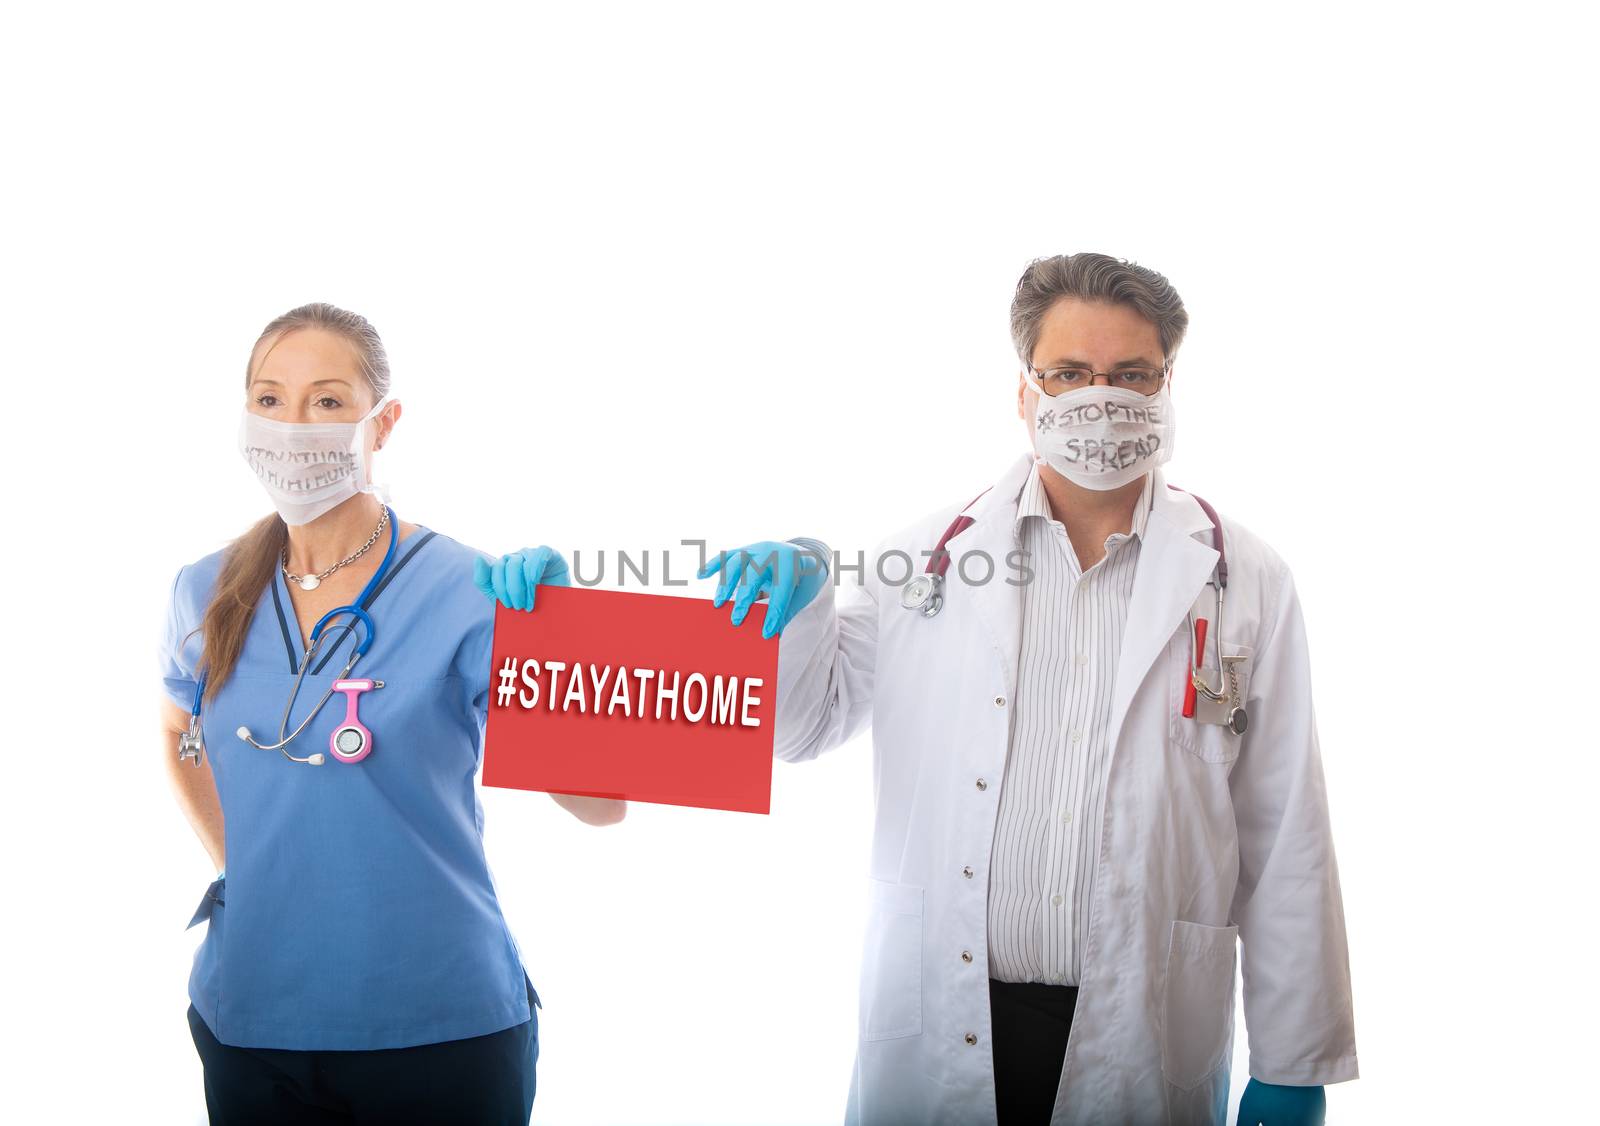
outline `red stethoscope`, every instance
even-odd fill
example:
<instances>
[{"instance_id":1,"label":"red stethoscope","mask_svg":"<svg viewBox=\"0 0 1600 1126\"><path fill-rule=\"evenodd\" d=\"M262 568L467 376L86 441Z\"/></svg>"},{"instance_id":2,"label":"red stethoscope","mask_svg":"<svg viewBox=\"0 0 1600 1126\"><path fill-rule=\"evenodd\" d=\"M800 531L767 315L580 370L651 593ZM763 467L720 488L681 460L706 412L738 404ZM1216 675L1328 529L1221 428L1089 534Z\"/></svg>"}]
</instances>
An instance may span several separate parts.
<instances>
[{"instance_id":1,"label":"red stethoscope","mask_svg":"<svg viewBox=\"0 0 1600 1126\"><path fill-rule=\"evenodd\" d=\"M919 611L924 617L933 618L942 609L945 574L949 564L948 541L976 522L965 513L984 493L980 494L968 503L941 535L923 573L906 584L901 593L901 603L904 608Z\"/></svg>"},{"instance_id":2,"label":"red stethoscope","mask_svg":"<svg viewBox=\"0 0 1600 1126\"><path fill-rule=\"evenodd\" d=\"M1225 726L1235 734L1242 734L1248 727L1248 714L1238 696L1236 662L1243 657L1225 657L1221 651L1222 622L1228 573L1224 539L1219 516L1205 499L1190 493L1211 521L1213 546L1219 555L1209 584L1216 590L1216 629L1211 631L1217 663L1213 669L1202 666L1209 624L1205 618L1192 619L1193 642L1182 715L1187 718L1197 718L1200 698L1208 702L1199 721ZM938 614L944 603L945 576L949 563L948 542L972 525L975 519L965 513L978 498L974 498L954 519L939 538L923 573L908 582L901 591L901 606L931 618ZM1229 685L1224 691L1224 668ZM1169 485L1175 491L1185 491Z\"/></svg>"},{"instance_id":3,"label":"red stethoscope","mask_svg":"<svg viewBox=\"0 0 1600 1126\"><path fill-rule=\"evenodd\" d=\"M1243 656L1225 656L1221 649L1223 614L1228 576L1224 539L1219 518L1214 508L1200 496L1190 493L1211 521L1213 545L1219 556L1209 585L1216 589L1216 628L1212 633L1216 663L1213 668L1203 667L1203 660L1208 624L1205 618L1194 619L1191 611L1193 645L1182 713L1183 717L1223 726L1236 735L1242 735L1248 727L1248 713L1239 697L1237 663Z\"/></svg>"}]
</instances>

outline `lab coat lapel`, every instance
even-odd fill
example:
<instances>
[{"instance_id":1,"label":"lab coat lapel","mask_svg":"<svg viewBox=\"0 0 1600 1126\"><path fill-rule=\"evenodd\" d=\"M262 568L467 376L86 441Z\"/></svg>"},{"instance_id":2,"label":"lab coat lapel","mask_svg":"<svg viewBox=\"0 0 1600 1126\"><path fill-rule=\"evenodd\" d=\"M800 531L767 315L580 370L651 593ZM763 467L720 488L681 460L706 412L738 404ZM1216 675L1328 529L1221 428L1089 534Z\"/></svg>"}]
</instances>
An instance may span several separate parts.
<instances>
[{"instance_id":1,"label":"lab coat lapel","mask_svg":"<svg viewBox=\"0 0 1600 1126\"><path fill-rule=\"evenodd\" d=\"M968 510L975 523L948 542L951 553L950 578L958 586L965 587L955 569L963 554L984 552L993 563L993 574L988 582L957 592L956 597L970 596L1001 662L1007 694L1014 697L1021 636L1022 592L1017 579L1009 556L1018 549L1014 529L1020 492L1034 461L1030 455L1024 455ZM981 560L970 563L967 570L977 579L989 569Z\"/></svg>"},{"instance_id":2,"label":"lab coat lapel","mask_svg":"<svg viewBox=\"0 0 1600 1126\"><path fill-rule=\"evenodd\" d=\"M1131 601L1114 686L1109 732L1113 754L1134 695L1209 579L1219 554L1210 544L1210 520L1189 494L1168 488L1159 469L1153 482L1154 499L1137 563Z\"/></svg>"},{"instance_id":3,"label":"lab coat lapel","mask_svg":"<svg viewBox=\"0 0 1600 1126\"><path fill-rule=\"evenodd\" d=\"M1168 487L1160 470L1155 470L1152 484L1153 506L1147 520L1114 687L1109 735L1114 748L1136 691L1207 582L1218 555L1210 543L1210 520L1189 494ZM1019 494L1034 461L1024 454L993 487L968 509L975 523L947 543L952 556L949 577L956 597L968 591L1000 660L1008 693L1015 695L1021 636L1022 587L1006 579L1016 576L1007 559L1017 548L1014 531ZM994 562L994 578L981 585L966 587L956 571L961 556L982 551ZM980 565L974 562L967 570L977 578Z\"/></svg>"}]
</instances>

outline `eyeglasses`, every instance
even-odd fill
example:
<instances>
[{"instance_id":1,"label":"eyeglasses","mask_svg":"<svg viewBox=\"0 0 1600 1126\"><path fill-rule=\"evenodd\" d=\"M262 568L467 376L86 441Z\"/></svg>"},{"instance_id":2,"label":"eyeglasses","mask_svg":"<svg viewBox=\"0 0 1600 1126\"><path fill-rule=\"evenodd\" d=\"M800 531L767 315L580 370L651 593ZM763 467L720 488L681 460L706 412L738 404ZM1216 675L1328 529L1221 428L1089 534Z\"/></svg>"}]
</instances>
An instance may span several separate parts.
<instances>
[{"instance_id":1,"label":"eyeglasses","mask_svg":"<svg viewBox=\"0 0 1600 1126\"><path fill-rule=\"evenodd\" d=\"M1096 372L1086 366L1067 366L1038 371L1029 366L1028 370L1047 396L1052 397L1085 387L1093 386L1095 378L1105 378L1109 386L1119 387L1150 395L1158 391L1170 370L1170 362L1158 369L1144 366L1120 367L1111 372Z\"/></svg>"}]
</instances>

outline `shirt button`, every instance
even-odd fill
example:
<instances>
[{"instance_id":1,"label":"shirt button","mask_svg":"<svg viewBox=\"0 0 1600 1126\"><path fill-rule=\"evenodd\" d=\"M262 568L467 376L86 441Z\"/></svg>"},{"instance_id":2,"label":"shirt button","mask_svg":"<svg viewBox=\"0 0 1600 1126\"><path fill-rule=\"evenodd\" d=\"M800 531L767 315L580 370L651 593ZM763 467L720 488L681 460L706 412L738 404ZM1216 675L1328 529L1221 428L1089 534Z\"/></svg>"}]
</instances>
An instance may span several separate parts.
<instances>
[{"instance_id":1,"label":"shirt button","mask_svg":"<svg viewBox=\"0 0 1600 1126\"><path fill-rule=\"evenodd\" d=\"M1088 658L1086 654L1078 653L1075 658L1076 662L1079 666L1085 666L1088 662Z\"/></svg>"},{"instance_id":2,"label":"shirt button","mask_svg":"<svg viewBox=\"0 0 1600 1126\"><path fill-rule=\"evenodd\" d=\"M975 1046L977 1042L977 1037L973 1032L968 1032L965 1036L965 1042L970 1046Z\"/></svg>"},{"instance_id":3,"label":"shirt button","mask_svg":"<svg viewBox=\"0 0 1600 1126\"><path fill-rule=\"evenodd\" d=\"M1071 739L1074 744L1081 742L1083 734L1082 730L1072 731Z\"/></svg>"},{"instance_id":4,"label":"shirt button","mask_svg":"<svg viewBox=\"0 0 1600 1126\"><path fill-rule=\"evenodd\" d=\"M969 951L962 951L960 956L962 961L969 964L973 961L973 954Z\"/></svg>"},{"instance_id":5,"label":"shirt button","mask_svg":"<svg viewBox=\"0 0 1600 1126\"><path fill-rule=\"evenodd\" d=\"M1072 820L1072 813L1064 813L1062 817L1063 823L1067 823L1070 824Z\"/></svg>"},{"instance_id":6,"label":"shirt button","mask_svg":"<svg viewBox=\"0 0 1600 1126\"><path fill-rule=\"evenodd\" d=\"M1060 894L1056 894L1052 896L1051 901L1053 905L1058 906L1062 905L1063 901L1063 896Z\"/></svg>"},{"instance_id":7,"label":"shirt button","mask_svg":"<svg viewBox=\"0 0 1600 1126\"><path fill-rule=\"evenodd\" d=\"M998 695L994 697L994 706L1003 708L1006 703L1006 698L1002 695Z\"/></svg>"},{"instance_id":8,"label":"shirt button","mask_svg":"<svg viewBox=\"0 0 1600 1126\"><path fill-rule=\"evenodd\" d=\"M975 871L969 866L967 866L962 868L962 874L964 878L972 879Z\"/></svg>"},{"instance_id":9,"label":"shirt button","mask_svg":"<svg viewBox=\"0 0 1600 1126\"><path fill-rule=\"evenodd\" d=\"M975 782L976 788L980 791L985 791L987 788L987 783L985 779L979 778Z\"/></svg>"}]
</instances>

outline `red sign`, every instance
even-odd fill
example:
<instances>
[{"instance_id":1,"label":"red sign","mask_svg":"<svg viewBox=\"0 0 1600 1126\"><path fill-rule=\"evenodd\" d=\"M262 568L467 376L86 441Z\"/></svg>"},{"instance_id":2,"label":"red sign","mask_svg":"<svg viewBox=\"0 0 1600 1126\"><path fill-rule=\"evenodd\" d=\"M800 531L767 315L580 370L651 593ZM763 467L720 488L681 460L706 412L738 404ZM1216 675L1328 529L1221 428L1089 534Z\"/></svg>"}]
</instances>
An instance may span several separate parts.
<instances>
[{"instance_id":1,"label":"red sign","mask_svg":"<svg viewBox=\"0 0 1600 1126\"><path fill-rule=\"evenodd\" d=\"M531 613L496 607L483 781L490 786L762 813L770 810L778 641L760 637L766 606L758 602L737 629L730 624L730 607L714 608L710 600L568 587L540 587Z\"/></svg>"}]
</instances>

